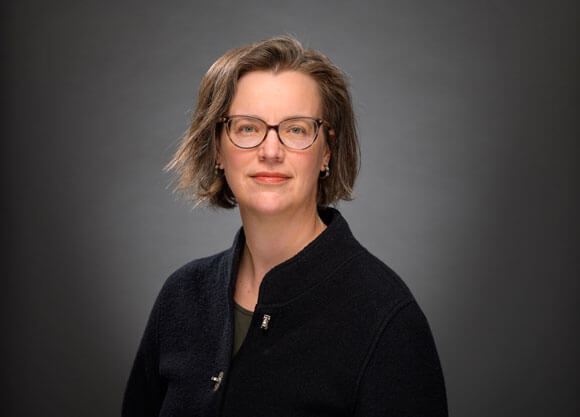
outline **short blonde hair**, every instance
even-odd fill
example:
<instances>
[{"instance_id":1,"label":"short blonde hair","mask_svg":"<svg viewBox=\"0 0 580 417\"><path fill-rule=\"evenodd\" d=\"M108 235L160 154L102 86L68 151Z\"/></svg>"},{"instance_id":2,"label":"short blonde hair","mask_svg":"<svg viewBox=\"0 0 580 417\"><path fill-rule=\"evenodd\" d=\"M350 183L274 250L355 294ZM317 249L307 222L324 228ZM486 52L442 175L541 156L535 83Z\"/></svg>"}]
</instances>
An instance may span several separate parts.
<instances>
[{"instance_id":1,"label":"short blonde hair","mask_svg":"<svg viewBox=\"0 0 580 417\"><path fill-rule=\"evenodd\" d=\"M236 90L237 81L246 73L259 70L270 70L274 72L293 70L311 76L318 84L322 100L323 117L332 127L332 138L326 131L331 155L329 164L330 172L328 178L320 179L317 192L317 204L323 207L341 200L350 200L355 180L359 170L360 153L352 102L345 76L341 70L319 51L305 48L293 37L275 37L230 51L214 62L201 81L197 104L189 129L184 135L178 149L166 168L175 172L177 176L176 190L199 202L206 201L211 205L226 208L232 208L238 205L222 171L216 171L215 166L221 125L218 120L227 114Z\"/></svg>"}]
</instances>

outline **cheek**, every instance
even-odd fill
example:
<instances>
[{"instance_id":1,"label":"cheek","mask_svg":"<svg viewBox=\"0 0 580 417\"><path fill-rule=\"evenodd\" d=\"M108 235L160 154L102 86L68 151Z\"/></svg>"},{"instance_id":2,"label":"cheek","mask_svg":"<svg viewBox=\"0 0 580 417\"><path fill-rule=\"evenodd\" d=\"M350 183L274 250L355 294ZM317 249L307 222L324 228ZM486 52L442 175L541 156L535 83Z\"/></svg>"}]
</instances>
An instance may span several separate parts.
<instances>
[{"instance_id":1,"label":"cheek","mask_svg":"<svg viewBox=\"0 0 580 417\"><path fill-rule=\"evenodd\" d=\"M312 170L318 173L324 163L326 150L326 146L324 142L322 142L318 144L319 146L314 153L313 157L311 162Z\"/></svg>"},{"instance_id":2,"label":"cheek","mask_svg":"<svg viewBox=\"0 0 580 417\"><path fill-rule=\"evenodd\" d=\"M317 152L307 159L301 161L300 170L302 172L303 182L311 186L317 183L322 163L322 155Z\"/></svg>"},{"instance_id":3,"label":"cheek","mask_svg":"<svg viewBox=\"0 0 580 417\"><path fill-rule=\"evenodd\" d=\"M236 153L228 139L226 138L225 133L220 137L219 148L219 153L221 157L221 162L226 170L227 171L233 170L237 163L236 162L237 157Z\"/></svg>"},{"instance_id":4,"label":"cheek","mask_svg":"<svg viewBox=\"0 0 580 417\"><path fill-rule=\"evenodd\" d=\"M223 167L226 180L234 193L240 190L244 185L248 168L251 164L252 156L250 152L245 152L233 147L230 143L223 143L221 155L221 162Z\"/></svg>"}]
</instances>

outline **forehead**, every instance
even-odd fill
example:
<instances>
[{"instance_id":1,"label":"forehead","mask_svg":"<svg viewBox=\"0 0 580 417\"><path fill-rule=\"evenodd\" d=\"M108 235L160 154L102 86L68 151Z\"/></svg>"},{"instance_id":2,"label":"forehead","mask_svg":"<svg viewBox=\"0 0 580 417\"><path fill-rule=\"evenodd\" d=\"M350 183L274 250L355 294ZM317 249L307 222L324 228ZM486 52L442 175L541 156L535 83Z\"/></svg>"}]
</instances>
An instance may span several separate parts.
<instances>
[{"instance_id":1,"label":"forehead","mask_svg":"<svg viewBox=\"0 0 580 417\"><path fill-rule=\"evenodd\" d=\"M238 81L235 94L232 101L229 112L230 115L249 115L259 117L271 123L275 123L285 118L297 116L322 117L321 98L317 82L310 76L297 71L287 70L275 73L270 71L253 71L243 75Z\"/></svg>"}]
</instances>

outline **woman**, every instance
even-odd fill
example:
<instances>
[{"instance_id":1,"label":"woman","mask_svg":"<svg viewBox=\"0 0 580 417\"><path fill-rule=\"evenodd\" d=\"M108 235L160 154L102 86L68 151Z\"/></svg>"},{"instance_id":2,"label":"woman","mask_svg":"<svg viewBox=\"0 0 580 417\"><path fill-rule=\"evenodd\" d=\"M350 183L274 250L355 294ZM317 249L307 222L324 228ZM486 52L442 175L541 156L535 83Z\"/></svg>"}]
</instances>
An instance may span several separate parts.
<instances>
[{"instance_id":1,"label":"woman","mask_svg":"<svg viewBox=\"0 0 580 417\"><path fill-rule=\"evenodd\" d=\"M211 67L201 83L197 107L189 131L169 167L179 173L179 188L222 208L239 207L242 225L230 250L186 264L168 278L154 305L126 389L123 408L124 416L420 416L447 415L447 407L442 373L428 323L405 285L396 274L357 242L341 214L327 205L342 199L349 199L358 168L358 145L350 96L342 72L318 51L304 49L295 39L285 37L270 39L228 52Z\"/></svg>"}]
</instances>

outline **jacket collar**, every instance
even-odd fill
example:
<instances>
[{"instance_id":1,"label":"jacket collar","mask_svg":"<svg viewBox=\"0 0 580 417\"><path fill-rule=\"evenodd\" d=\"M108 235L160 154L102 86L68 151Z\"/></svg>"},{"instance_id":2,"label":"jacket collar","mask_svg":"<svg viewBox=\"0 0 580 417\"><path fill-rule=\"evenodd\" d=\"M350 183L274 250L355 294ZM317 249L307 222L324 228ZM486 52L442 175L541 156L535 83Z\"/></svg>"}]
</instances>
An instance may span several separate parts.
<instances>
[{"instance_id":1,"label":"jacket collar","mask_svg":"<svg viewBox=\"0 0 580 417\"><path fill-rule=\"evenodd\" d=\"M260 287L258 305L269 305L284 304L289 302L333 273L335 269L352 257L365 250L353 236L347 223L338 210L328 207L319 209L319 214L327 227L319 236L293 257L274 267L265 275ZM232 299L236 280L239 261L245 242L244 228L240 228L236 235L233 245L228 252L226 271L229 275L229 294Z\"/></svg>"}]
</instances>

